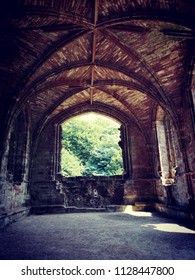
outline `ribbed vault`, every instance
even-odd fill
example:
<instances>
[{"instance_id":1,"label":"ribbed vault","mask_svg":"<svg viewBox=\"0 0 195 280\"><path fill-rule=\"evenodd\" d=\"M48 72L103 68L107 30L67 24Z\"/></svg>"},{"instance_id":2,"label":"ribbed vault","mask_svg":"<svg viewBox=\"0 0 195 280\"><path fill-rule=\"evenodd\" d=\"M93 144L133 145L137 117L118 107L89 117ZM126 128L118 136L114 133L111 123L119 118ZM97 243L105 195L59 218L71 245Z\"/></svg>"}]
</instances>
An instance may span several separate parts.
<instances>
[{"instance_id":1,"label":"ribbed vault","mask_svg":"<svg viewBox=\"0 0 195 280\"><path fill-rule=\"evenodd\" d=\"M190 64L193 56L194 34L195 24L194 20L195 10L193 1L151 1L147 0L125 1L120 0L116 1L97 0L91 1L37 1L24 0L15 2L10 10L9 2L2 7L1 32L2 42L0 46L1 62L1 73L0 84L4 106L2 110L2 127L6 128L9 123L20 110L26 106L31 113L32 125L35 138L37 133L49 121L72 107L79 106L88 102L92 111L95 104L111 107L115 110L124 113L132 119L145 133L151 125L156 107L159 105L173 117L174 121L178 122L180 115L180 105L182 104L185 90L188 85ZM7 111L11 112L6 118Z\"/></svg>"}]
</instances>

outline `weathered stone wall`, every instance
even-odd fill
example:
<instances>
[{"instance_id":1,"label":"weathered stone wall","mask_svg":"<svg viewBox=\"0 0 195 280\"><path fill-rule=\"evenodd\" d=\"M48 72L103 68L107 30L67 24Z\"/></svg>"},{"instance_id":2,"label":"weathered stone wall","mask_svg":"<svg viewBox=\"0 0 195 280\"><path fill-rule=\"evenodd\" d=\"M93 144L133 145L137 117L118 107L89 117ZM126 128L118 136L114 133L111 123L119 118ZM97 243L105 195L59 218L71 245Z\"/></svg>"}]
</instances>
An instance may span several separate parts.
<instances>
[{"instance_id":1,"label":"weathered stone wall","mask_svg":"<svg viewBox=\"0 0 195 280\"><path fill-rule=\"evenodd\" d=\"M54 154L55 136L54 127L52 126L47 126L42 132L40 136L36 139L33 148L33 157L31 160L31 180L32 182L37 181L48 181L53 179L53 166Z\"/></svg>"},{"instance_id":2,"label":"weathered stone wall","mask_svg":"<svg viewBox=\"0 0 195 280\"><path fill-rule=\"evenodd\" d=\"M56 184L54 170L55 148L55 129L53 125L50 125L45 128L39 137L34 148L33 159L31 165L30 189L31 205L52 204L64 204L64 195L59 193L61 192L56 189Z\"/></svg>"},{"instance_id":3,"label":"weathered stone wall","mask_svg":"<svg viewBox=\"0 0 195 280\"><path fill-rule=\"evenodd\" d=\"M124 203L127 204L133 204L137 202L154 202L157 200L156 189L156 180L154 179L137 179L135 180L127 180L125 184L124 185Z\"/></svg>"},{"instance_id":4,"label":"weathered stone wall","mask_svg":"<svg viewBox=\"0 0 195 280\"><path fill-rule=\"evenodd\" d=\"M1 209L8 211L17 208L21 207L26 204L26 201L28 197L28 185L29 163L28 161L30 153L30 139L29 124L26 115L22 111L15 120L10 127L4 147L4 151L1 164L0 177L0 201Z\"/></svg>"},{"instance_id":5,"label":"weathered stone wall","mask_svg":"<svg viewBox=\"0 0 195 280\"><path fill-rule=\"evenodd\" d=\"M155 201L157 197L156 198L155 184L156 180L154 179L153 172L153 158L151 146L147 143L145 139L137 127L130 126L130 141L129 146L130 144L131 166L131 175L129 180L125 183L124 188L124 204L131 204L136 202L147 201Z\"/></svg>"},{"instance_id":6,"label":"weathered stone wall","mask_svg":"<svg viewBox=\"0 0 195 280\"><path fill-rule=\"evenodd\" d=\"M188 184L186 176L186 170L184 161L184 157L181 151L180 143L176 133L173 126L174 138L175 150L177 162L178 170L175 177L175 183L172 188L173 203L180 206L187 206L189 203L189 199Z\"/></svg>"},{"instance_id":7,"label":"weathered stone wall","mask_svg":"<svg viewBox=\"0 0 195 280\"><path fill-rule=\"evenodd\" d=\"M93 176L91 177L59 177L59 181L61 185L60 187L61 191L65 194L65 206L88 207L104 207L108 205L123 205L124 185L124 179L120 176Z\"/></svg>"},{"instance_id":8,"label":"weathered stone wall","mask_svg":"<svg viewBox=\"0 0 195 280\"><path fill-rule=\"evenodd\" d=\"M172 121L166 116L164 111L161 108L159 116L157 114L156 131L157 136L156 141L157 142L153 141L158 152L154 152L158 159L155 160L159 168L159 173L156 169L156 176L160 178L157 183L156 188L158 200L167 204L187 207L189 203L190 198L188 174L187 169L188 169L186 163L191 158L191 154L189 159L185 160L185 149L179 129L176 129ZM155 135L152 136L155 138Z\"/></svg>"},{"instance_id":9,"label":"weathered stone wall","mask_svg":"<svg viewBox=\"0 0 195 280\"><path fill-rule=\"evenodd\" d=\"M181 121L182 127L181 140L183 144L183 148L185 151L184 156L185 166L186 164L185 181L186 181L188 185L188 189L189 197L190 201L193 201L195 196L195 124L194 120L195 114L195 102L195 98L194 100L195 92L194 87L192 87L192 92L188 90L184 96L184 98L182 112L181 112L183 117L182 117ZM190 94L192 94L192 99L190 98ZM192 85L194 85L194 81L193 80Z\"/></svg>"},{"instance_id":10,"label":"weathered stone wall","mask_svg":"<svg viewBox=\"0 0 195 280\"><path fill-rule=\"evenodd\" d=\"M130 148L131 162L132 168L132 172L131 176L134 180L137 179L144 179L144 178L148 179L153 177L153 169L152 150L151 151L150 146L146 141L146 140L138 129L139 128L131 126L130 131L130 144L129 142Z\"/></svg>"}]
</instances>

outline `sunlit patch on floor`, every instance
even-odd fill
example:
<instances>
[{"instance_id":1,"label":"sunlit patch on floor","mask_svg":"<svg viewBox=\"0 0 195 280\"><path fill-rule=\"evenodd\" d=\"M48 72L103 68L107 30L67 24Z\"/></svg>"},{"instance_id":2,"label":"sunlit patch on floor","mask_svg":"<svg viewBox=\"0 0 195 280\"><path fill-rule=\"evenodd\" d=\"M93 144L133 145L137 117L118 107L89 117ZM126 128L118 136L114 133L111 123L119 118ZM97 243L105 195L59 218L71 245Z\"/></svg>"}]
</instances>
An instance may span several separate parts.
<instances>
[{"instance_id":1,"label":"sunlit patch on floor","mask_svg":"<svg viewBox=\"0 0 195 280\"><path fill-rule=\"evenodd\" d=\"M132 206L127 206L124 210L124 212L122 213L128 214L133 216L146 217L144 216L151 217L152 215L152 213L150 212L138 211L134 211L132 210Z\"/></svg>"},{"instance_id":2,"label":"sunlit patch on floor","mask_svg":"<svg viewBox=\"0 0 195 280\"><path fill-rule=\"evenodd\" d=\"M141 226L145 227L149 227L159 231L176 233L180 233L195 234L195 231L194 231L183 226L177 225L179 224L169 223L161 223L159 224L146 224Z\"/></svg>"}]
</instances>

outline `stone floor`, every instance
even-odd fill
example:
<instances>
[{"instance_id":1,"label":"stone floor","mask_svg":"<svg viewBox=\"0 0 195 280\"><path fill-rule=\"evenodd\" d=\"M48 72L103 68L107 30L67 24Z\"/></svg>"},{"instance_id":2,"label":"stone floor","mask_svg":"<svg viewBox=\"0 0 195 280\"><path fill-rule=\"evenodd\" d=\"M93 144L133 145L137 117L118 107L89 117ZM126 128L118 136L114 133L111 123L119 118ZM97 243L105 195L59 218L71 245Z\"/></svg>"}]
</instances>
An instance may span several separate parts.
<instances>
[{"instance_id":1,"label":"stone floor","mask_svg":"<svg viewBox=\"0 0 195 280\"><path fill-rule=\"evenodd\" d=\"M160 259L170 259L174 260L185 259L191 259L195 260L195 231L191 230L186 227L171 220L148 212L129 212L127 213L115 212L103 213L82 213L50 215L32 215L24 218L12 224L0 232L0 259L15 260L29 259L34 260L38 259L43 260L47 259L84 260L90 259L93 260L111 260L130 259L135 260Z\"/></svg>"}]
</instances>

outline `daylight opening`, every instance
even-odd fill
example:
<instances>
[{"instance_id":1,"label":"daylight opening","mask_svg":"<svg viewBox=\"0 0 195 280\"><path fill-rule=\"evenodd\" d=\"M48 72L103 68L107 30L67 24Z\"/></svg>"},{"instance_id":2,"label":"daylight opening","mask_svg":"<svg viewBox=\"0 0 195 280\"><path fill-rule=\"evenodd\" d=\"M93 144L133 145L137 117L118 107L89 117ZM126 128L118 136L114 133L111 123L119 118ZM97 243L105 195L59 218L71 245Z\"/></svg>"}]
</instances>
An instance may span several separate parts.
<instances>
[{"instance_id":1,"label":"daylight opening","mask_svg":"<svg viewBox=\"0 0 195 280\"><path fill-rule=\"evenodd\" d=\"M61 161L61 172L63 176L106 176L121 175L123 172L123 167L122 152L119 145L120 141L120 128L121 124L108 117L100 115L96 113L87 113L74 117L62 124L62 138Z\"/></svg>"}]
</instances>

